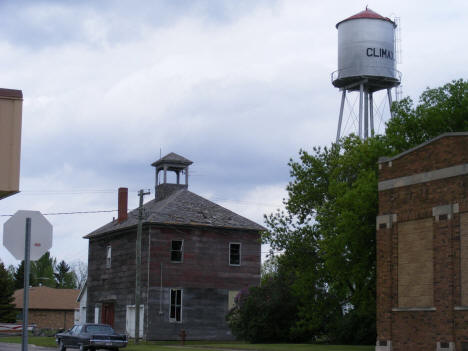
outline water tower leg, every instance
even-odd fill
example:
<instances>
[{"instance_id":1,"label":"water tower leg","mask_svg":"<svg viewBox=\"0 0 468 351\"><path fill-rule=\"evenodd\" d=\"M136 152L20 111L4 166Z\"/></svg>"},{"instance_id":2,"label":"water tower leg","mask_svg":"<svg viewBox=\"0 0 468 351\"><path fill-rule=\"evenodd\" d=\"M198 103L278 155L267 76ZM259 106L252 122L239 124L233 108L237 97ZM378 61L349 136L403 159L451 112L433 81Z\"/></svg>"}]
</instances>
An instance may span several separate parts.
<instances>
[{"instance_id":1,"label":"water tower leg","mask_svg":"<svg viewBox=\"0 0 468 351\"><path fill-rule=\"evenodd\" d=\"M371 135L373 138L374 134L374 124L373 107L373 94L371 91L369 94L369 103L370 121Z\"/></svg>"},{"instance_id":2,"label":"water tower leg","mask_svg":"<svg viewBox=\"0 0 468 351\"><path fill-rule=\"evenodd\" d=\"M341 129L342 119L344 108L345 99L346 95L346 91L344 88L342 95L340 110L339 117L337 133L336 140L336 142L337 144L340 138Z\"/></svg>"},{"instance_id":3,"label":"water tower leg","mask_svg":"<svg viewBox=\"0 0 468 351\"><path fill-rule=\"evenodd\" d=\"M393 115L391 111L392 101L391 88L388 88L387 91L389 106L391 119L393 116Z\"/></svg>"},{"instance_id":4,"label":"water tower leg","mask_svg":"<svg viewBox=\"0 0 468 351\"><path fill-rule=\"evenodd\" d=\"M364 91L364 138L367 139L369 135L368 130L368 110L369 106L368 95L368 90Z\"/></svg>"},{"instance_id":5,"label":"water tower leg","mask_svg":"<svg viewBox=\"0 0 468 351\"><path fill-rule=\"evenodd\" d=\"M362 82L360 85L360 89L359 106L359 133L358 131L359 138L363 139L362 138L362 121L363 103L363 92L364 86Z\"/></svg>"}]
</instances>

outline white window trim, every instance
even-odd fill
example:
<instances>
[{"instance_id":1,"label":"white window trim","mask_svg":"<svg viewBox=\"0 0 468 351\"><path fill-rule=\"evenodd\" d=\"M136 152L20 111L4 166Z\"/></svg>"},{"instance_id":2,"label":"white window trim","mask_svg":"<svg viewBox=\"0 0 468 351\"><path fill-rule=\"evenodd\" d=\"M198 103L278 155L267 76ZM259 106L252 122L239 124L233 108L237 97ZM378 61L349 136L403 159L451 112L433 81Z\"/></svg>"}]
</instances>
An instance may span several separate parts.
<instances>
[{"instance_id":1,"label":"white window trim","mask_svg":"<svg viewBox=\"0 0 468 351\"><path fill-rule=\"evenodd\" d=\"M112 258L112 249L111 245L108 245L106 251L106 268L111 268Z\"/></svg>"},{"instance_id":2,"label":"white window trim","mask_svg":"<svg viewBox=\"0 0 468 351\"><path fill-rule=\"evenodd\" d=\"M183 263L184 259L184 240L182 239L172 239L171 242L171 248L170 252L171 256L171 263ZM181 260L179 261L173 261L172 258L172 252L173 252L172 248L172 244L174 241L178 241L182 242L181 249Z\"/></svg>"},{"instance_id":3,"label":"white window trim","mask_svg":"<svg viewBox=\"0 0 468 351\"><path fill-rule=\"evenodd\" d=\"M183 289L181 288L170 288L169 291L169 322L172 323L182 323L183 319ZM180 314L180 321L177 321L176 318L171 318L171 294L172 290L179 290L181 291L181 295Z\"/></svg>"},{"instance_id":4,"label":"white window trim","mask_svg":"<svg viewBox=\"0 0 468 351\"><path fill-rule=\"evenodd\" d=\"M232 266L241 266L242 262L242 244L239 242L229 242L229 250L228 257L229 265ZM233 245L239 245L239 264L232 264L231 261L231 245L235 244Z\"/></svg>"},{"instance_id":5,"label":"white window trim","mask_svg":"<svg viewBox=\"0 0 468 351\"><path fill-rule=\"evenodd\" d=\"M95 305L94 314L94 323L96 323L96 324L101 322L101 304L97 304Z\"/></svg>"}]
</instances>

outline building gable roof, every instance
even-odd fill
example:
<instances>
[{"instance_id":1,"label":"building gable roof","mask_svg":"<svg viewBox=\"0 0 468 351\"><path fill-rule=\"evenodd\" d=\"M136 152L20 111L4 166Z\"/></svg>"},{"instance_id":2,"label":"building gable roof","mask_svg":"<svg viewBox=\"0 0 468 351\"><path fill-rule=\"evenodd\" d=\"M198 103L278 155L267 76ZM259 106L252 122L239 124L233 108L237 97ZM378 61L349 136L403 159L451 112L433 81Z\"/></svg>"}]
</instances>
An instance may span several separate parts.
<instances>
[{"instance_id":1,"label":"building gable roof","mask_svg":"<svg viewBox=\"0 0 468 351\"><path fill-rule=\"evenodd\" d=\"M252 221L233 212L190 191L185 188L181 188L168 196L160 200L155 199L148 202L144 205L144 211L147 215L143 223L150 223L166 225L183 225L203 227L212 227L247 230L262 231L266 229ZM120 223L115 220L88 234L83 238L92 238L107 233L129 228L138 224L138 208L129 213L128 219Z\"/></svg>"},{"instance_id":2,"label":"building gable roof","mask_svg":"<svg viewBox=\"0 0 468 351\"><path fill-rule=\"evenodd\" d=\"M29 290L29 309L61 310L73 310L79 307L79 305L76 300L80 292L78 289L56 289L44 286L39 287L31 287ZM23 308L24 289L19 289L14 292L14 303L18 309Z\"/></svg>"}]
</instances>

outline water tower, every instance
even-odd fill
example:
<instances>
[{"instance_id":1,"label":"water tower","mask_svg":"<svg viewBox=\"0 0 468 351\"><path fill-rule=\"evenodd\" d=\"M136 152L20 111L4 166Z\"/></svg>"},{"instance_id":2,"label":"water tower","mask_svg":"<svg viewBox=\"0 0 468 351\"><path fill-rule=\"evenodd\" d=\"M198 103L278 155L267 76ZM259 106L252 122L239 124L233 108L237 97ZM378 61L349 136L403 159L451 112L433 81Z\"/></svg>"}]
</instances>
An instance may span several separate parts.
<instances>
[{"instance_id":1,"label":"water tower","mask_svg":"<svg viewBox=\"0 0 468 351\"><path fill-rule=\"evenodd\" d=\"M372 136L374 132L374 122L373 93L381 90L386 89L390 107L392 102L391 89L400 84L401 74L396 68L395 22L388 18L380 15L366 7L365 10L337 23L336 27L338 31L338 70L332 73L332 84L342 91L342 95L336 141L340 138L346 92L359 92L358 136L366 139L369 135L369 127Z\"/></svg>"}]
</instances>

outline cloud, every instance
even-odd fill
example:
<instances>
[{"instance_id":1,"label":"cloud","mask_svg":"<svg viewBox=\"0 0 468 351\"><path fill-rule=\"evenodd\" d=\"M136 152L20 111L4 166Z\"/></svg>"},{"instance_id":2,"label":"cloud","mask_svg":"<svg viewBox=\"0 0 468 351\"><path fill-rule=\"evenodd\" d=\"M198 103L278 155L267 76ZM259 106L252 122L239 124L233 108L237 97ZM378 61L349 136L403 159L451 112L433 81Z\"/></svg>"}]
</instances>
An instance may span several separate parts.
<instances>
[{"instance_id":1,"label":"cloud","mask_svg":"<svg viewBox=\"0 0 468 351\"><path fill-rule=\"evenodd\" d=\"M136 190L154 187L154 171L150 165L159 155L174 151L194 161L189 187L262 224L263 214L280 205L290 173L286 162L300 150L328 144L335 139L340 94L330 83L330 73L336 69L337 41L336 23L363 9L362 3L357 1L340 2L282 1L141 1L138 6L124 1L78 2L54 1L27 1L20 4L0 3L0 17L5 28L0 35L0 70L3 87L22 89L24 94L21 179L22 194L0 201L0 214L14 213L19 208L56 212L116 208L116 187L130 187L130 208L137 205ZM386 16L396 13L401 19L403 54L403 94L417 97L427 85L434 87L467 75L468 51L459 41L467 35L467 4L460 0L447 5L431 0L423 8L415 3L375 1L370 8ZM111 214L50 216L55 228L56 242L52 254L67 261L80 257L85 261L87 242L81 236L113 219ZM9 256L1 248L1 259Z\"/></svg>"}]
</instances>

